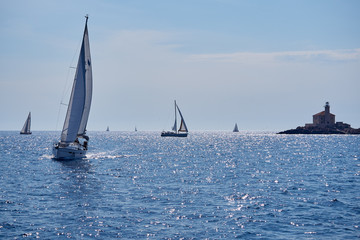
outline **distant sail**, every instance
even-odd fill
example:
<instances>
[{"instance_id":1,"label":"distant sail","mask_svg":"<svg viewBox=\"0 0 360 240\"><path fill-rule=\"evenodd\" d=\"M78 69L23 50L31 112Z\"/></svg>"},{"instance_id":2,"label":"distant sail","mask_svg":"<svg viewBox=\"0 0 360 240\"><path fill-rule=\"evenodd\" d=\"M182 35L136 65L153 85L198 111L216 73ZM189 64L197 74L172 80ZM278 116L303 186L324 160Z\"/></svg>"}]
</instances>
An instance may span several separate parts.
<instances>
[{"instance_id":1,"label":"distant sail","mask_svg":"<svg viewBox=\"0 0 360 240\"><path fill-rule=\"evenodd\" d=\"M233 128L233 132L239 132L239 130L236 122L234 129Z\"/></svg>"},{"instance_id":2,"label":"distant sail","mask_svg":"<svg viewBox=\"0 0 360 240\"><path fill-rule=\"evenodd\" d=\"M109 131L109 125L106 130L107 131Z\"/></svg>"},{"instance_id":3,"label":"distant sail","mask_svg":"<svg viewBox=\"0 0 360 240\"><path fill-rule=\"evenodd\" d=\"M188 133L188 129L186 125L185 121L181 112L177 104L176 105L176 101L174 101L175 111L175 121L171 131L163 131L161 134L162 137L187 137ZM179 129L177 131L177 112L178 112L181 118Z\"/></svg>"},{"instance_id":4,"label":"distant sail","mask_svg":"<svg viewBox=\"0 0 360 240\"><path fill-rule=\"evenodd\" d=\"M30 129L31 125L31 112L29 112L28 116L21 131L20 130L20 134L30 134L32 133Z\"/></svg>"}]
</instances>

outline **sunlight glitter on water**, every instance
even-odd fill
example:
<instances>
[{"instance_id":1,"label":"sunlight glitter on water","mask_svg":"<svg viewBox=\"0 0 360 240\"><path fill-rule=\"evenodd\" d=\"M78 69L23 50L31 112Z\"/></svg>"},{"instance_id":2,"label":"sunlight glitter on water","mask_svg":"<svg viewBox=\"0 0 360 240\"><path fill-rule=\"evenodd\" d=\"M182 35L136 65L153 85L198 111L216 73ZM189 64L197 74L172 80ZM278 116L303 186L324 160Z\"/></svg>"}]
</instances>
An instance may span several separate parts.
<instances>
[{"instance_id":1,"label":"sunlight glitter on water","mask_svg":"<svg viewBox=\"0 0 360 240\"><path fill-rule=\"evenodd\" d=\"M359 184L360 165L358 161L360 141L359 137L329 136L281 136L271 133L246 133L206 132L192 133L187 139L163 139L156 132L120 133L89 132L91 139L86 159L71 161L52 161L51 144L56 133L51 132L33 133L38 135L22 138L19 134L2 132L0 136L0 181L0 235L6 238L35 237L49 239L58 237L85 238L124 238L175 239L186 238L231 239L235 238L254 239L330 238L334 236L341 239L358 237L359 215L359 200L356 188ZM31 141L31 148L26 142Z\"/></svg>"}]
</instances>

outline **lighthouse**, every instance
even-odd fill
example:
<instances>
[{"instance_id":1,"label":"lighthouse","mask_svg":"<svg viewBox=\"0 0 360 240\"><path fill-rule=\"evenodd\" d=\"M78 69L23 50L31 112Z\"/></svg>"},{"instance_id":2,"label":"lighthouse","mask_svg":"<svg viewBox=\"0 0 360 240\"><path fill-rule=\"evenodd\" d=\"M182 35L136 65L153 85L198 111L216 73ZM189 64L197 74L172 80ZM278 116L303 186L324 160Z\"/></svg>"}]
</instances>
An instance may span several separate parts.
<instances>
[{"instance_id":1,"label":"lighthouse","mask_svg":"<svg viewBox=\"0 0 360 240\"><path fill-rule=\"evenodd\" d=\"M330 127L335 125L335 115L331 113L330 112L330 106L329 102L326 102L324 107L325 109L325 111L320 112L314 115L313 116L313 126L322 127Z\"/></svg>"},{"instance_id":2,"label":"lighthouse","mask_svg":"<svg viewBox=\"0 0 360 240\"><path fill-rule=\"evenodd\" d=\"M351 128L351 125L343 122L335 122L335 115L330 112L330 106L329 102L325 102L324 111L318 113L313 115L313 123L308 123L303 127L299 126L295 129L286 130L278 133L280 134L360 134L360 128L358 129Z\"/></svg>"}]
</instances>

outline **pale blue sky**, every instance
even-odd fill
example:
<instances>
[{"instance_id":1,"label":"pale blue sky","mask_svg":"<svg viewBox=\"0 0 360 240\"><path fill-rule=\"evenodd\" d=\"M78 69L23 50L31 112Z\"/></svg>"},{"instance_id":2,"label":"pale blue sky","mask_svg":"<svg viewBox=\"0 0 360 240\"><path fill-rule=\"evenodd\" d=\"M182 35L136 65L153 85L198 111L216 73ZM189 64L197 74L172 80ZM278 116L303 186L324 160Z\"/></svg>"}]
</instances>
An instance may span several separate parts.
<instances>
[{"instance_id":1,"label":"pale blue sky","mask_svg":"<svg viewBox=\"0 0 360 240\"><path fill-rule=\"evenodd\" d=\"M52 1L46 0L22 1L18 0L8 1L0 0L0 130L20 130L30 110L33 117L32 130L60 130L63 124L65 109L59 105L61 101L67 102L74 71L68 67L76 65L85 20L84 15L89 14L89 32L93 66L94 86L93 102L87 130L105 130L109 124L111 130L133 130L135 125L141 130L168 130L173 122L173 99L177 100L190 130L231 130L236 121L241 130L282 130L296 127L312 121L312 115L323 110L324 102L329 101L336 120L349 123L354 127L360 127L360 78L360 1L354 0L333 1L329 0L275 1L205 0L172 1L168 0L122 0Z\"/></svg>"}]
</instances>

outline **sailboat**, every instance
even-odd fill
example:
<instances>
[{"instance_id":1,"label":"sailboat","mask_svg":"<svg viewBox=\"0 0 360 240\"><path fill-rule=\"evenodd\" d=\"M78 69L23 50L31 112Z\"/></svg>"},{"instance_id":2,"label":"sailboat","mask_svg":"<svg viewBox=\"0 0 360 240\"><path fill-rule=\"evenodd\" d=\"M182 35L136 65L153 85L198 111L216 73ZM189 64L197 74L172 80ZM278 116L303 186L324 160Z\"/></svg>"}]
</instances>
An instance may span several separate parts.
<instances>
[{"instance_id":1,"label":"sailboat","mask_svg":"<svg viewBox=\"0 0 360 240\"><path fill-rule=\"evenodd\" d=\"M135 132L137 132L137 127L135 125Z\"/></svg>"},{"instance_id":2,"label":"sailboat","mask_svg":"<svg viewBox=\"0 0 360 240\"><path fill-rule=\"evenodd\" d=\"M20 130L20 134L32 134L31 130L30 132L31 120L31 112L29 112L28 116L21 131Z\"/></svg>"},{"instance_id":3,"label":"sailboat","mask_svg":"<svg viewBox=\"0 0 360 240\"><path fill-rule=\"evenodd\" d=\"M90 109L92 97L92 68L88 32L87 25L88 19L88 15L86 15L86 20L80 53L75 75L72 89L65 119L60 141L54 144L53 149L54 159L68 159L85 158L86 150L87 152L89 138L86 134L86 130Z\"/></svg>"},{"instance_id":4,"label":"sailboat","mask_svg":"<svg viewBox=\"0 0 360 240\"><path fill-rule=\"evenodd\" d=\"M109 131L109 127L108 125L106 131L108 132Z\"/></svg>"},{"instance_id":5,"label":"sailboat","mask_svg":"<svg viewBox=\"0 0 360 240\"><path fill-rule=\"evenodd\" d=\"M235 124L235 128L234 126L233 132L239 132L239 130L236 122Z\"/></svg>"},{"instance_id":6,"label":"sailboat","mask_svg":"<svg viewBox=\"0 0 360 240\"><path fill-rule=\"evenodd\" d=\"M163 131L161 134L162 137L187 137L188 133L188 130L181 112L175 101L174 100L175 110L175 122L173 126L172 131ZM177 111L178 111L181 118L181 121L179 129L177 129Z\"/></svg>"}]
</instances>

